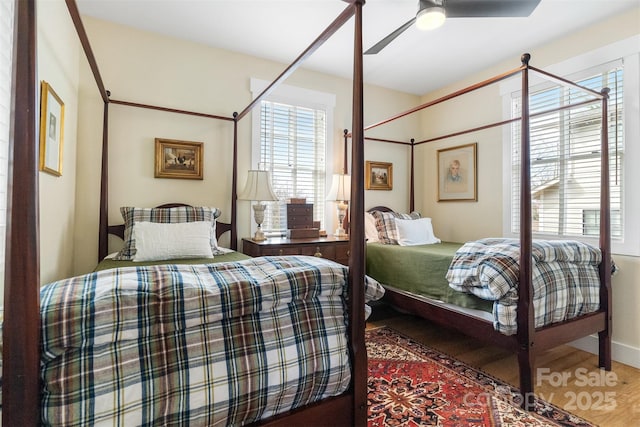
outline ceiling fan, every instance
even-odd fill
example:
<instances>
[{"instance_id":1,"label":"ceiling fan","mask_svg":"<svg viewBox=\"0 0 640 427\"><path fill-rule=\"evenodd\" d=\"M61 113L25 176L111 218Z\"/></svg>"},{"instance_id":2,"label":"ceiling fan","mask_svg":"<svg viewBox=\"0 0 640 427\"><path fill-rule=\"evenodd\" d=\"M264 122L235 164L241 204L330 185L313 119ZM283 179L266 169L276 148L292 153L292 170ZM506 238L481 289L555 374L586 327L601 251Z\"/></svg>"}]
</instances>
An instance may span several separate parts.
<instances>
[{"instance_id":1,"label":"ceiling fan","mask_svg":"<svg viewBox=\"0 0 640 427\"><path fill-rule=\"evenodd\" d=\"M473 17L525 17L530 15L537 6L541 0L419 0L417 15L384 38L365 52L364 55L376 54L380 51L411 26L415 23L418 28L422 30L434 29L443 24L446 18Z\"/></svg>"}]
</instances>

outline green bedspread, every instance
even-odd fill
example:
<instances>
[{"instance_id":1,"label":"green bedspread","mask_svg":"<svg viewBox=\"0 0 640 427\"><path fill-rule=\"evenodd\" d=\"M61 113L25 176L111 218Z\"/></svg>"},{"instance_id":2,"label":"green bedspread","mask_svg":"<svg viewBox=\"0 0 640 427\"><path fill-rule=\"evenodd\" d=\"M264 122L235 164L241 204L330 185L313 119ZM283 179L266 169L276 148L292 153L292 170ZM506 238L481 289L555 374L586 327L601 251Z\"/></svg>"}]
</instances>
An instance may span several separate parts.
<instances>
[{"instance_id":1,"label":"green bedspread","mask_svg":"<svg viewBox=\"0 0 640 427\"><path fill-rule=\"evenodd\" d=\"M442 242L444 243L413 246L386 245L378 243L368 243L366 250L366 274L385 285L462 307L471 308L491 312L493 305L492 301L483 300L473 295L462 293L449 287L446 277L447 270L457 249L461 247L461 243Z\"/></svg>"},{"instance_id":2,"label":"green bedspread","mask_svg":"<svg viewBox=\"0 0 640 427\"><path fill-rule=\"evenodd\" d=\"M133 261L122 261L110 259L105 259L100 262L94 271L98 271L108 269L120 267L141 266L155 265L160 264L205 264L215 262L215 263L233 261L238 261L251 258L250 257L239 252L233 252L221 255L217 255L213 258L181 259L162 261L135 262Z\"/></svg>"}]
</instances>

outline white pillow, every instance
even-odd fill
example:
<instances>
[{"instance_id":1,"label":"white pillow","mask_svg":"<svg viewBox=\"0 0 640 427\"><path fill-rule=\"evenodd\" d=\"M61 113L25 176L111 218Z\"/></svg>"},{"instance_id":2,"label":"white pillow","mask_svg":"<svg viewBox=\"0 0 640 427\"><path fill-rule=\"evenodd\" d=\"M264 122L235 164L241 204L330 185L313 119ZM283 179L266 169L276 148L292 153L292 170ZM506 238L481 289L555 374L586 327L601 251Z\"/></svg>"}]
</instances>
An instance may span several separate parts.
<instances>
[{"instance_id":1,"label":"white pillow","mask_svg":"<svg viewBox=\"0 0 640 427\"><path fill-rule=\"evenodd\" d=\"M401 246L408 246L439 243L442 241L435 236L432 227L431 218L409 219L396 219L395 221L398 237L398 244Z\"/></svg>"},{"instance_id":2,"label":"white pillow","mask_svg":"<svg viewBox=\"0 0 640 427\"><path fill-rule=\"evenodd\" d=\"M216 237L216 218L220 217L221 211L214 207L197 207L184 205L171 208L144 208L124 206L120 208L121 213L124 220L124 244L122 248L114 259L119 260L132 260L136 250L136 243L132 236L133 225L138 222L171 223L178 223L202 221L206 221L210 223L212 229L210 234L212 251L215 255L218 249L218 245Z\"/></svg>"},{"instance_id":3,"label":"white pillow","mask_svg":"<svg viewBox=\"0 0 640 427\"><path fill-rule=\"evenodd\" d=\"M365 212L365 237L367 242L379 242L378 236L378 232L376 226L376 220L374 216L368 212Z\"/></svg>"},{"instance_id":4,"label":"white pillow","mask_svg":"<svg viewBox=\"0 0 640 427\"><path fill-rule=\"evenodd\" d=\"M136 242L136 252L133 257L133 261L151 261L187 258L213 258L211 246L211 223L207 221L193 221L195 222L171 223L137 222L133 225L132 234Z\"/></svg>"}]
</instances>

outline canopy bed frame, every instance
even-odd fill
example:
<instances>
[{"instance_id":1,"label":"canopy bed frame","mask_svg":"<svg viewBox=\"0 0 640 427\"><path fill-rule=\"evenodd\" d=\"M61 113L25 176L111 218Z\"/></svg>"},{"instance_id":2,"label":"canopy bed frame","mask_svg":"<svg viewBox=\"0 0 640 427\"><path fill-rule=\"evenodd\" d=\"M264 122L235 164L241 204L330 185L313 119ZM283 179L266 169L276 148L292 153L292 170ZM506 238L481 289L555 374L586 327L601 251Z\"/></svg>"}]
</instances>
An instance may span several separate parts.
<instances>
[{"instance_id":1,"label":"canopy bed frame","mask_svg":"<svg viewBox=\"0 0 640 427\"><path fill-rule=\"evenodd\" d=\"M15 1L14 58L12 91L13 113L11 125L10 149L7 246L6 251L4 332L3 351L2 411L3 425L35 426L40 424L40 400L39 293L41 284L39 272L38 139L38 92L36 50L36 0ZM234 250L237 243L235 219L237 178L238 122L292 73L316 50L353 16L355 20L353 76L352 155L351 211L358 219L364 215L363 95L362 16L363 0L349 0L345 9L292 64L275 79L272 84L243 110L232 117L223 117L109 99L78 10L75 0L65 0L104 104L102 146L99 247L100 258L106 255L108 226L107 210L108 192L108 108L110 103L195 115L230 121L234 125L233 172L231 199L231 245ZM364 339L364 227L361 220L351 223L350 257L348 279L348 336L351 365L351 386L344 394L264 420L260 425L309 425L315 420L328 418L346 425L365 425L367 414L367 363Z\"/></svg>"},{"instance_id":2,"label":"canopy bed frame","mask_svg":"<svg viewBox=\"0 0 640 427\"><path fill-rule=\"evenodd\" d=\"M537 355L546 350L592 334L598 333L599 347L599 367L611 371L611 325L612 317L611 274L612 270L611 251L609 167L607 104L609 88L597 92L529 65L530 55L525 53L521 58L522 66L418 106L389 118L365 127L365 131L458 97L516 75L521 75L522 111L521 117L489 124L420 141L405 142L365 137L365 139L406 145L410 146L410 211L414 211L414 148L418 145L466 134L519 121L521 125L520 222L519 288L517 306L517 335L505 335L495 330L491 322L477 318L464 312L452 310L436 303L387 287L383 299L405 311L457 330L475 338L506 349L516 354L518 360L522 406L528 409L533 408L534 363ZM602 114L601 123L600 166L601 170L600 219L599 247L602 255L602 261L599 266L600 288L600 310L576 318L540 328L534 328L532 273L532 221L530 159L530 119L533 115L529 111L529 70L539 73L561 84L579 89L592 95L594 99L542 112L538 114L566 109L590 103L601 102ZM377 206L368 210L390 211L389 208Z\"/></svg>"}]
</instances>

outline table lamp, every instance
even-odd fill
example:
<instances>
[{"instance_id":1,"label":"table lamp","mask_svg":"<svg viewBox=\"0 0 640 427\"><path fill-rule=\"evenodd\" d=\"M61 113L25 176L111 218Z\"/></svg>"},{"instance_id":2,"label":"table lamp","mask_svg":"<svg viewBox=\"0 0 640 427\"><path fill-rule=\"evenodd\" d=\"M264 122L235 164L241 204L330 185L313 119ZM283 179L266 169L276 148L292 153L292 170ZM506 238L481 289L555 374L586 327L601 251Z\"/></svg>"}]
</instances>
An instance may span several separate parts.
<instances>
[{"instance_id":1,"label":"table lamp","mask_svg":"<svg viewBox=\"0 0 640 427\"><path fill-rule=\"evenodd\" d=\"M244 189L238 196L238 200L244 200L257 201L253 205L254 219L257 224L257 229L253 238L254 241L264 241L266 238L262 230L261 225L264 220L264 213L266 206L262 201L277 201L278 199L272 189L268 172L263 170L249 170L246 184Z\"/></svg>"}]
</instances>

